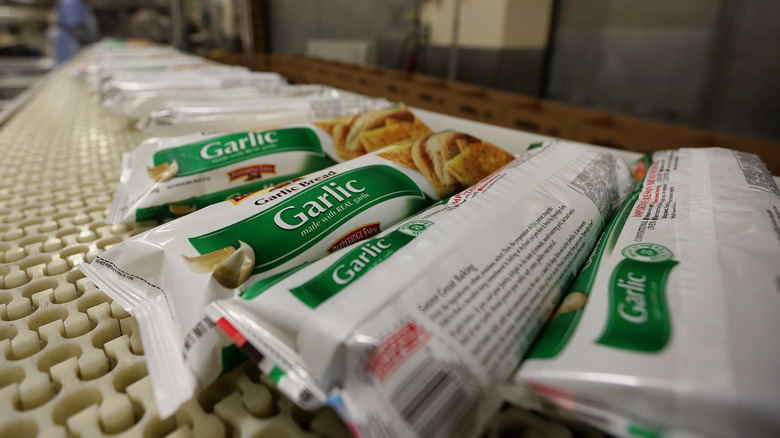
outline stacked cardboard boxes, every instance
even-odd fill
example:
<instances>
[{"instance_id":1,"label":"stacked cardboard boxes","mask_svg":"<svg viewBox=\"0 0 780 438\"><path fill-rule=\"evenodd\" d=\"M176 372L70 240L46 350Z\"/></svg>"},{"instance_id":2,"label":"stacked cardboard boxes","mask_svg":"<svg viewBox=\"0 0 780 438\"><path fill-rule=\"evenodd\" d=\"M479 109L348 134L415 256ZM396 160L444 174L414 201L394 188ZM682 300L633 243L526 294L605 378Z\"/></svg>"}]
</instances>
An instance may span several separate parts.
<instances>
[{"instance_id":1,"label":"stacked cardboard boxes","mask_svg":"<svg viewBox=\"0 0 780 438\"><path fill-rule=\"evenodd\" d=\"M682 147L704 147L719 146L754 153L763 158L772 174L780 175L780 144L766 141L699 130L676 125L600 111L448 80L439 77L294 55L276 54L257 54L256 64L258 69L278 72L296 83L319 83L366 95L386 98L390 100L404 102L408 105L445 114L510 128L626 150L645 153L657 150ZM228 64L245 64L242 55L229 55L215 59Z\"/></svg>"}]
</instances>

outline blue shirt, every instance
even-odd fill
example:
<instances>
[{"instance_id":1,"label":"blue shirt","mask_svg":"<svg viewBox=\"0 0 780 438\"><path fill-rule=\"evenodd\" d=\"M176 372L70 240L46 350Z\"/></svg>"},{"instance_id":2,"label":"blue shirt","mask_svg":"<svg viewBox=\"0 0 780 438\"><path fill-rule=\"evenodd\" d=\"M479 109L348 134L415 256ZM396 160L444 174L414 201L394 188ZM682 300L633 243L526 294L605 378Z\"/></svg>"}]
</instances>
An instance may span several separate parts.
<instances>
[{"instance_id":1,"label":"blue shirt","mask_svg":"<svg viewBox=\"0 0 780 438\"><path fill-rule=\"evenodd\" d=\"M97 38L97 28L95 16L91 9L81 0L60 0L57 5L57 10L58 18L55 41L55 59L58 64L63 63L79 51L83 43L96 40Z\"/></svg>"}]
</instances>

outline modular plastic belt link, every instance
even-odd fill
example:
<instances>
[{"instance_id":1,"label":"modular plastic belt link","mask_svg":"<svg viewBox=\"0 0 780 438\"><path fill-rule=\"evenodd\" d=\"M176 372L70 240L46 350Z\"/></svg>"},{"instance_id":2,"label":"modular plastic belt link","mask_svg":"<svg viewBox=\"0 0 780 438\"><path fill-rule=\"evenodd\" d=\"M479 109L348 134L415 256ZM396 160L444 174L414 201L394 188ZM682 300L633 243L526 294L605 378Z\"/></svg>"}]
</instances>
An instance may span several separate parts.
<instances>
[{"instance_id":1,"label":"modular plastic belt link","mask_svg":"<svg viewBox=\"0 0 780 438\"><path fill-rule=\"evenodd\" d=\"M157 416L136 321L82 275L74 266L80 260L92 261L101 251L155 225L114 226L105 224L105 214L120 174L121 154L134 148L146 137L125 120L111 115L95 102L85 85L75 82L67 72L59 72L0 131L0 330L0 433L1 437L115 436L256 436L261 430L274 436L349 436L330 410L312 414L301 412L267 387L256 369L249 365L236 369L178 411L175 417L163 420Z\"/></svg>"},{"instance_id":2,"label":"modular plastic belt link","mask_svg":"<svg viewBox=\"0 0 780 438\"><path fill-rule=\"evenodd\" d=\"M99 252L155 225L111 226L103 221L120 173L121 154L135 147L146 137L125 120L107 113L92 97L85 85L77 83L67 70L56 72L33 98L0 129L0 359L0 437L130 436L347 437L347 430L330 409L310 414L294 407L249 363L228 373L181 408L172 418L160 419L156 411L136 320L87 280L75 266L78 261L92 261ZM491 426L488 436L498 436L508 429L529 427L523 413L509 410ZM553 429L566 435L567 429L550 422Z\"/></svg>"}]
</instances>

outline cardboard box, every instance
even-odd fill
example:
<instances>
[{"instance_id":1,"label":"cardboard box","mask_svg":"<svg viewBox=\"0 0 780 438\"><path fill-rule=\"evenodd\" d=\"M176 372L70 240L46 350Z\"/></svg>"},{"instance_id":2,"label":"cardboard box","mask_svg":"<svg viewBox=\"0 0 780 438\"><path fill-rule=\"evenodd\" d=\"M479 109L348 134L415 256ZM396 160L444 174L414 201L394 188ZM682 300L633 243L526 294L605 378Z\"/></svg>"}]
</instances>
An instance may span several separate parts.
<instances>
[{"instance_id":1,"label":"cardboard box","mask_svg":"<svg viewBox=\"0 0 780 438\"><path fill-rule=\"evenodd\" d=\"M488 88L480 86L450 81L439 77L294 55L274 54L259 54L258 69L278 72L294 83L319 83L366 95L379 97L427 110L524 131L643 153L669 148L718 146L757 154L765 161L773 174L780 175L780 144L772 142L722 134L628 116L624 116ZM224 63L236 65L245 64L243 55L223 55L213 58Z\"/></svg>"},{"instance_id":2,"label":"cardboard box","mask_svg":"<svg viewBox=\"0 0 780 438\"><path fill-rule=\"evenodd\" d=\"M591 110L566 105L531 97L517 96L513 98L508 98L503 102L505 106L504 112L503 125L509 128L569 139L574 139L574 129L583 119L598 113Z\"/></svg>"}]
</instances>

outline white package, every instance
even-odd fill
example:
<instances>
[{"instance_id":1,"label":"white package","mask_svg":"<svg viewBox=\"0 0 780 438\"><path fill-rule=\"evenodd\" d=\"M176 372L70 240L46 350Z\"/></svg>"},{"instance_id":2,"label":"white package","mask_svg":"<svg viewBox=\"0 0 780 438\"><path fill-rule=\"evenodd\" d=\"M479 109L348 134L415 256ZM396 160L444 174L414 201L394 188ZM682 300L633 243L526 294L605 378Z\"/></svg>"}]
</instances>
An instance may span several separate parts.
<instances>
[{"instance_id":1,"label":"white package","mask_svg":"<svg viewBox=\"0 0 780 438\"><path fill-rule=\"evenodd\" d=\"M191 70L185 74L168 77L154 77L146 79L123 81L109 81L111 84L104 84L101 91L100 100L104 101L125 92L164 91L173 89L186 90L194 90L241 87L265 87L282 85L286 83L284 78L277 73L265 72L251 72L241 69L232 69L225 71L207 71Z\"/></svg>"},{"instance_id":2,"label":"white package","mask_svg":"<svg viewBox=\"0 0 780 438\"><path fill-rule=\"evenodd\" d=\"M196 64L191 64L175 66L170 68L162 68L142 70L121 70L104 73L99 76L99 83L96 83L97 87L91 90L98 94L98 99L101 100L103 95L115 88L126 88L129 84L165 81L178 78L182 81L194 76L205 75L233 74L237 75L242 72L249 73L249 71L246 67L238 66L232 66L208 63L200 63Z\"/></svg>"},{"instance_id":3,"label":"white package","mask_svg":"<svg viewBox=\"0 0 780 438\"><path fill-rule=\"evenodd\" d=\"M654 153L647 175L606 232L587 267L574 284L557 315L544 332L508 389L514 401L538 407L543 399L552 400L561 407L581 414L599 427L618 436L777 436L780 432L780 355L775 337L780 331L780 276L780 192L761 160L755 155L723 149L682 149Z\"/></svg>"},{"instance_id":4,"label":"white package","mask_svg":"<svg viewBox=\"0 0 780 438\"><path fill-rule=\"evenodd\" d=\"M359 436L472 436L500 402L494 387L513 373L544 320L594 244L609 215L633 187L633 178L623 162L610 155L563 142L555 142L516 160L443 205L439 205L384 235L306 267L282 280L270 278L271 287L248 288L244 296L216 302L209 310L216 323L241 344L289 397L302 407L312 408L324 403L333 405ZM406 242L387 257L394 234ZM405 233L418 234L412 240L403 237Z\"/></svg>"},{"instance_id":5,"label":"white package","mask_svg":"<svg viewBox=\"0 0 780 438\"><path fill-rule=\"evenodd\" d=\"M304 123L358 114L371 110L389 106L390 102L381 98L310 98L305 97L288 99L283 98L210 102L172 102L154 110L137 122L136 127L140 130L158 136L174 136L206 131L236 131L298 123Z\"/></svg>"},{"instance_id":6,"label":"white package","mask_svg":"<svg viewBox=\"0 0 780 438\"><path fill-rule=\"evenodd\" d=\"M133 119L141 119L155 109L163 106L170 102L207 102L244 101L280 98L332 98L341 97L341 93L333 88L317 85L257 85L253 86L242 84L234 83L227 86L223 85L199 89L170 87L163 90L124 91L105 98L102 103L109 111Z\"/></svg>"},{"instance_id":7,"label":"white package","mask_svg":"<svg viewBox=\"0 0 780 438\"><path fill-rule=\"evenodd\" d=\"M106 218L107 223L129 223L148 220L160 220L181 216L214 203L234 198L275 185L400 141L417 138L432 133L406 106L399 104L391 107L364 113L358 116L305 124L286 125L275 129L227 133L198 133L175 137L154 137L146 140L130 153L123 155L122 174ZM348 149L347 139L333 133L348 131L353 135L357 143L370 148Z\"/></svg>"},{"instance_id":8,"label":"white package","mask_svg":"<svg viewBox=\"0 0 780 438\"><path fill-rule=\"evenodd\" d=\"M154 55L147 57L140 57L136 59L120 59L105 61L97 61L89 62L78 67L74 72L75 77L87 83L91 89L96 90L105 78L119 71L135 72L173 70L187 66L201 64L208 62L203 58L195 56L176 53L169 54L171 55L161 54Z\"/></svg>"},{"instance_id":9,"label":"white package","mask_svg":"<svg viewBox=\"0 0 780 438\"><path fill-rule=\"evenodd\" d=\"M213 205L155 228L116 245L96 257L92 263L78 265L85 275L137 318L160 415L165 418L207 384L214 380L229 362L230 347L204 316L205 307L216 299L231 297L248 284L324 256L354 242L356 238L367 238L438 200L463 188L460 184L443 185L439 179L448 176L443 169L414 169L405 158L412 147L450 149L452 145L442 141L471 137L445 132L416 139L414 143L392 146L327 168L279 186ZM484 149L488 146L476 140L474 147ZM479 172L487 175L492 168Z\"/></svg>"}]
</instances>

